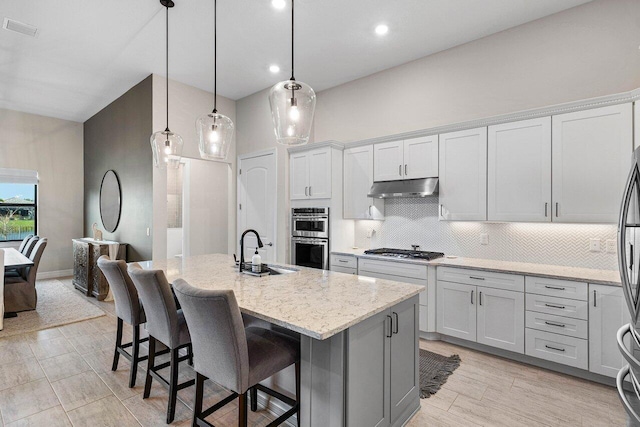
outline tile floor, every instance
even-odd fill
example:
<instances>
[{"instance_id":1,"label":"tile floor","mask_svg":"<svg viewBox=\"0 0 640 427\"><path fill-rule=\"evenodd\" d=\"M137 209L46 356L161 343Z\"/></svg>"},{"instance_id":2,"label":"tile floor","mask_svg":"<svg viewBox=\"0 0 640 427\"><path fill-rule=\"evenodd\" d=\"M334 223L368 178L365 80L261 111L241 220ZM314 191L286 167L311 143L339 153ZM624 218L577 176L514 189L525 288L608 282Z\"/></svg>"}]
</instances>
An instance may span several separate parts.
<instances>
[{"instance_id":1,"label":"tile floor","mask_svg":"<svg viewBox=\"0 0 640 427\"><path fill-rule=\"evenodd\" d=\"M139 370L136 388L128 389L129 362L122 358L117 372L111 371L116 324L113 303L103 303L90 298L92 302L104 309L107 316L38 332L0 339L0 426L165 426L167 390L155 384L149 399L142 400L144 371ZM421 347L446 355L458 353L462 360L461 365L437 394L421 401L422 407L408 426L625 426L625 416L613 388L559 374L441 342L421 341ZM180 390L174 425L190 426L193 388ZM236 422L237 406L230 404L209 419L217 426L233 426ZM274 417L265 410L250 414L250 425L267 425ZM205 404L214 402L225 396L225 391L208 382ZM194 377L193 370L185 364L181 371L181 380ZM131 336L130 328L125 330L125 336ZM69 278L62 282L71 287Z\"/></svg>"}]
</instances>

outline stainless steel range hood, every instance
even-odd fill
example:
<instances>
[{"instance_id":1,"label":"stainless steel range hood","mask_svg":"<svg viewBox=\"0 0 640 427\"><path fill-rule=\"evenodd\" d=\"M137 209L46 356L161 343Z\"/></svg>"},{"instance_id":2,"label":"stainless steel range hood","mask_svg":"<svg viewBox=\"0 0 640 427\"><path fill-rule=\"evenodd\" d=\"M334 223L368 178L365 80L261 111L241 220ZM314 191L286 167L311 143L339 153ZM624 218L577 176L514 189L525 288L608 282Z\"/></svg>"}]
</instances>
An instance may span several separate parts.
<instances>
[{"instance_id":1,"label":"stainless steel range hood","mask_svg":"<svg viewBox=\"0 0 640 427\"><path fill-rule=\"evenodd\" d=\"M369 192L368 197L379 198L411 198L431 196L437 194L438 190L438 178L423 178L425 179L402 180L378 182L374 182Z\"/></svg>"}]
</instances>

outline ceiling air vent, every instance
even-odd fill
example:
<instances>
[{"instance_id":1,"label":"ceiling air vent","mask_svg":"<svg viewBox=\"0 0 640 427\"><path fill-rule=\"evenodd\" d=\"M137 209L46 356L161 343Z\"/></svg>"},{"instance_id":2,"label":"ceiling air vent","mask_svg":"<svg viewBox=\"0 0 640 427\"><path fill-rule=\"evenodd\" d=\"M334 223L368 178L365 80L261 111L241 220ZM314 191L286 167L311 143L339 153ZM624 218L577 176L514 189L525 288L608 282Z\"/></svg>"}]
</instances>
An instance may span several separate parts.
<instances>
[{"instance_id":1,"label":"ceiling air vent","mask_svg":"<svg viewBox=\"0 0 640 427\"><path fill-rule=\"evenodd\" d=\"M3 24L3 28L7 30L12 31L26 35L34 38L37 34L38 30L35 26L30 25L14 20L5 17Z\"/></svg>"}]
</instances>

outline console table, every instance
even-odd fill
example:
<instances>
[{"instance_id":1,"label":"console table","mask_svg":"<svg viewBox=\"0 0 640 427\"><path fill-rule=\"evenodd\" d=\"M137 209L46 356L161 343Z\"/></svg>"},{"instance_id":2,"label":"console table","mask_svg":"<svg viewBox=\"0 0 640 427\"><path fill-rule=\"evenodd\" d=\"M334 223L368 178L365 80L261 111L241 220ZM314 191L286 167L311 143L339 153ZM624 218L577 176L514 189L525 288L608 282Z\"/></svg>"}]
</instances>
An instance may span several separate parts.
<instances>
[{"instance_id":1,"label":"console table","mask_svg":"<svg viewBox=\"0 0 640 427\"><path fill-rule=\"evenodd\" d=\"M115 244L119 244L117 252L116 259L126 260L127 244L123 243L108 241L99 241L89 238L83 238L79 239L73 239L74 275L72 282L75 288L79 290L88 296L93 296L100 300L104 300L107 296L109 292L109 284L97 265L97 261L100 256L105 255L110 256L110 247Z\"/></svg>"}]
</instances>

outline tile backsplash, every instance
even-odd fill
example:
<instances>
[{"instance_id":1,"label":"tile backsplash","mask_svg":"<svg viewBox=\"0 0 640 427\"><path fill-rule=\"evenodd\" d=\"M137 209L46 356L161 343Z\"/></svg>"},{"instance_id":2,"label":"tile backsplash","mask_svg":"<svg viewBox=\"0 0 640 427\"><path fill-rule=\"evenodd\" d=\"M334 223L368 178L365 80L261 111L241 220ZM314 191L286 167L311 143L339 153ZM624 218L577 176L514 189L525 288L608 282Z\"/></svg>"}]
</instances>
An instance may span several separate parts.
<instances>
[{"instance_id":1,"label":"tile backsplash","mask_svg":"<svg viewBox=\"0 0 640 427\"><path fill-rule=\"evenodd\" d=\"M355 221L355 245L362 248L388 247L409 249L412 244L420 245L421 250L441 251L448 255L571 266L613 270L617 270L617 254L604 252L606 239L616 239L617 227L613 224L574 224L454 222L438 221L438 197L427 198L387 199L385 203L385 221ZM589 252L589 241L592 238L602 239L602 252ZM481 234L488 234L488 245L481 245ZM375 231L369 239L367 235L370 230Z\"/></svg>"}]
</instances>

